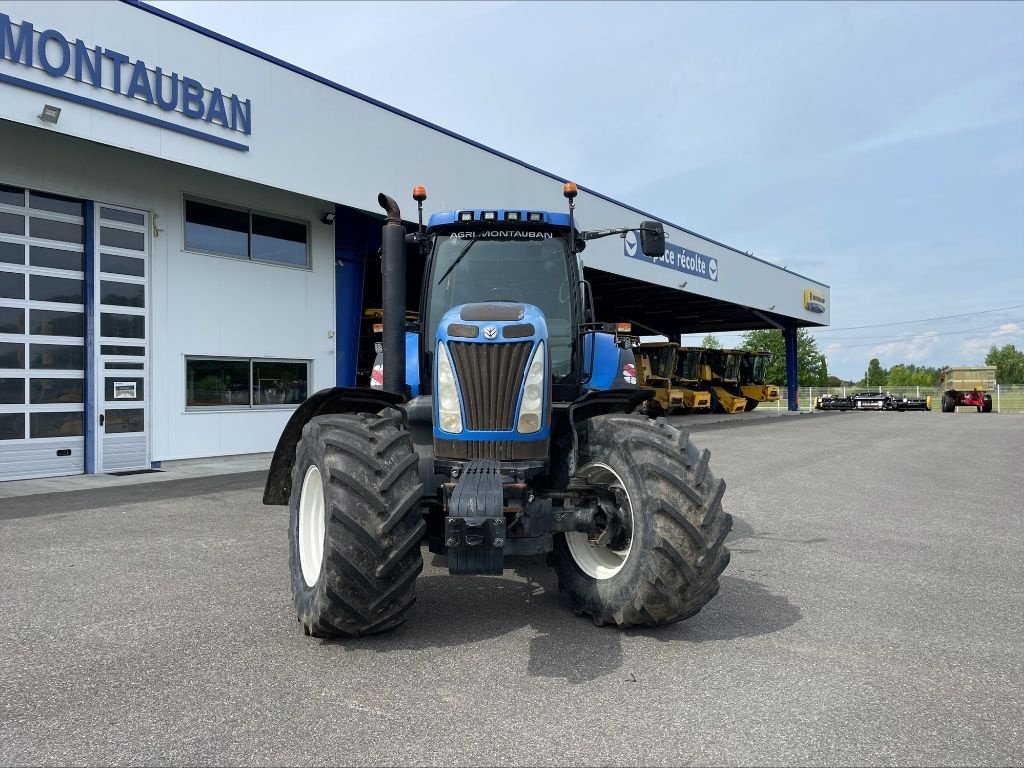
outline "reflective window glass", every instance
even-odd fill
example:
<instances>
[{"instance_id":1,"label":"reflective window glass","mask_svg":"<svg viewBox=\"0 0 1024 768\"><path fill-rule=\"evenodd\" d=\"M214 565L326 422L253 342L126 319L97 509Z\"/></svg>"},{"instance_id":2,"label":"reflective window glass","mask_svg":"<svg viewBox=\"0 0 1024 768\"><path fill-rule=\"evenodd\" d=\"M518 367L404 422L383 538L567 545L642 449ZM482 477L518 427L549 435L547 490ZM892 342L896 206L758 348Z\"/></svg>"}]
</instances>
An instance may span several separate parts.
<instances>
[{"instance_id":1,"label":"reflective window glass","mask_svg":"<svg viewBox=\"0 0 1024 768\"><path fill-rule=\"evenodd\" d=\"M76 370L84 370L84 347L72 345L40 344L32 343L30 347L30 369Z\"/></svg>"},{"instance_id":2,"label":"reflective window glass","mask_svg":"<svg viewBox=\"0 0 1024 768\"><path fill-rule=\"evenodd\" d=\"M105 362L105 368L109 370L143 370L145 366L141 363L115 362Z\"/></svg>"},{"instance_id":3,"label":"reflective window glass","mask_svg":"<svg viewBox=\"0 0 1024 768\"><path fill-rule=\"evenodd\" d=\"M25 358L24 354L25 345L22 343L0 342L0 369L25 369Z\"/></svg>"},{"instance_id":4,"label":"reflective window glass","mask_svg":"<svg viewBox=\"0 0 1024 768\"><path fill-rule=\"evenodd\" d=\"M30 275L30 299L40 301L80 304L84 302L83 280L79 279L46 276L42 275Z\"/></svg>"},{"instance_id":5,"label":"reflective window glass","mask_svg":"<svg viewBox=\"0 0 1024 768\"><path fill-rule=\"evenodd\" d=\"M6 205L19 206L23 207L25 203L24 189L4 185L0 185L0 204Z\"/></svg>"},{"instance_id":6,"label":"reflective window glass","mask_svg":"<svg viewBox=\"0 0 1024 768\"><path fill-rule=\"evenodd\" d=\"M186 248L211 252L243 258L249 258L249 215L247 211L231 209L191 200L185 200L185 240Z\"/></svg>"},{"instance_id":7,"label":"reflective window glass","mask_svg":"<svg viewBox=\"0 0 1024 768\"><path fill-rule=\"evenodd\" d=\"M0 242L0 262L20 265L24 264L24 245L20 243Z\"/></svg>"},{"instance_id":8,"label":"reflective window glass","mask_svg":"<svg viewBox=\"0 0 1024 768\"><path fill-rule=\"evenodd\" d=\"M30 309L30 334L38 335L85 337L85 315L81 312L71 312L55 310Z\"/></svg>"},{"instance_id":9,"label":"reflective window glass","mask_svg":"<svg viewBox=\"0 0 1024 768\"><path fill-rule=\"evenodd\" d=\"M146 222L143 214L100 206L100 218L104 220L124 222L131 224L142 225Z\"/></svg>"},{"instance_id":10,"label":"reflective window glass","mask_svg":"<svg viewBox=\"0 0 1024 768\"><path fill-rule=\"evenodd\" d=\"M23 404L25 400L25 378L0 378L0 404L8 405L13 404Z\"/></svg>"},{"instance_id":11,"label":"reflective window glass","mask_svg":"<svg viewBox=\"0 0 1024 768\"><path fill-rule=\"evenodd\" d=\"M0 333L16 334L20 334L24 333L25 324L24 319L25 310L21 308L0 306Z\"/></svg>"},{"instance_id":12,"label":"reflective window glass","mask_svg":"<svg viewBox=\"0 0 1024 768\"><path fill-rule=\"evenodd\" d=\"M101 280L100 285L100 303L110 305L137 307L145 307L145 286L140 284L134 284L111 281Z\"/></svg>"},{"instance_id":13,"label":"reflective window glass","mask_svg":"<svg viewBox=\"0 0 1024 768\"><path fill-rule=\"evenodd\" d=\"M84 254L81 252L55 248L38 246L30 246L30 265L38 267L79 271L84 271Z\"/></svg>"},{"instance_id":14,"label":"reflective window glass","mask_svg":"<svg viewBox=\"0 0 1024 768\"><path fill-rule=\"evenodd\" d=\"M0 272L0 298L5 298L24 299L25 295L24 282L24 275L20 273Z\"/></svg>"},{"instance_id":15,"label":"reflective window glass","mask_svg":"<svg viewBox=\"0 0 1024 768\"><path fill-rule=\"evenodd\" d=\"M29 414L30 420L30 438L76 437L84 435L84 414L80 411L75 412L56 412L34 413Z\"/></svg>"},{"instance_id":16,"label":"reflective window glass","mask_svg":"<svg viewBox=\"0 0 1024 768\"><path fill-rule=\"evenodd\" d=\"M128 401L144 399L144 379L132 377L123 377L111 378L107 377L105 381L105 400L114 402L126 400Z\"/></svg>"},{"instance_id":17,"label":"reflective window glass","mask_svg":"<svg viewBox=\"0 0 1024 768\"><path fill-rule=\"evenodd\" d=\"M18 214L0 212L0 233L23 235L25 234L25 216Z\"/></svg>"},{"instance_id":18,"label":"reflective window glass","mask_svg":"<svg viewBox=\"0 0 1024 768\"><path fill-rule=\"evenodd\" d=\"M250 365L248 360L186 360L186 404L191 407L198 406L229 406L233 405L250 406Z\"/></svg>"},{"instance_id":19,"label":"reflective window glass","mask_svg":"<svg viewBox=\"0 0 1024 768\"><path fill-rule=\"evenodd\" d=\"M142 277L145 273L145 260L142 258L109 254L101 254L101 271L107 273Z\"/></svg>"},{"instance_id":20,"label":"reflective window glass","mask_svg":"<svg viewBox=\"0 0 1024 768\"><path fill-rule=\"evenodd\" d=\"M116 345L101 345L101 354L106 355L123 355L140 356L145 355L145 348L140 346Z\"/></svg>"},{"instance_id":21,"label":"reflective window glass","mask_svg":"<svg viewBox=\"0 0 1024 768\"><path fill-rule=\"evenodd\" d=\"M79 224L34 217L30 217L30 233L32 237L78 244L83 244L83 235L84 229L83 225Z\"/></svg>"},{"instance_id":22,"label":"reflective window glass","mask_svg":"<svg viewBox=\"0 0 1024 768\"><path fill-rule=\"evenodd\" d=\"M145 338L145 317L137 315L126 315L101 312L100 335L104 337L133 338Z\"/></svg>"},{"instance_id":23,"label":"reflective window glass","mask_svg":"<svg viewBox=\"0 0 1024 768\"><path fill-rule=\"evenodd\" d=\"M84 402L84 379L54 378L31 378L29 385L30 404L37 404L80 403Z\"/></svg>"},{"instance_id":24,"label":"reflective window glass","mask_svg":"<svg viewBox=\"0 0 1024 768\"><path fill-rule=\"evenodd\" d=\"M100 245L119 248L141 251L145 250L145 232L132 231L108 227L100 227Z\"/></svg>"},{"instance_id":25,"label":"reflective window glass","mask_svg":"<svg viewBox=\"0 0 1024 768\"><path fill-rule=\"evenodd\" d=\"M20 413L0 413L0 440L4 440L25 439L25 425L24 414Z\"/></svg>"},{"instance_id":26,"label":"reflective window glass","mask_svg":"<svg viewBox=\"0 0 1024 768\"><path fill-rule=\"evenodd\" d=\"M258 214L252 214L252 258L256 260L267 261L298 266L306 266L308 262L307 235L307 226L303 223L289 221Z\"/></svg>"},{"instance_id":27,"label":"reflective window glass","mask_svg":"<svg viewBox=\"0 0 1024 768\"><path fill-rule=\"evenodd\" d=\"M264 405L297 404L306 400L308 389L308 363L301 363L257 360L253 362L253 405Z\"/></svg>"},{"instance_id":28,"label":"reflective window glass","mask_svg":"<svg viewBox=\"0 0 1024 768\"><path fill-rule=\"evenodd\" d=\"M82 201L70 198L30 191L29 196L29 206L34 209L78 216L83 216L83 205Z\"/></svg>"},{"instance_id":29,"label":"reflective window glass","mask_svg":"<svg viewBox=\"0 0 1024 768\"><path fill-rule=\"evenodd\" d=\"M103 428L106 434L114 434L144 431L144 409L106 409L105 414L105 424Z\"/></svg>"}]
</instances>

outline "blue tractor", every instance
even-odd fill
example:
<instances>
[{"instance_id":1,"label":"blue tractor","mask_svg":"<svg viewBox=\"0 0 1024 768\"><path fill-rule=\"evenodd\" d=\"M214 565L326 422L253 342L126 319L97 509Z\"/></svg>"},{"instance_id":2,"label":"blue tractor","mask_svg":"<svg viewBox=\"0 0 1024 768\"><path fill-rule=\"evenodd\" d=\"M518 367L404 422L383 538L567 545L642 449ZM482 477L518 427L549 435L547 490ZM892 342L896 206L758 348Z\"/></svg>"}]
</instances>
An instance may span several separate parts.
<instances>
[{"instance_id":1,"label":"blue tractor","mask_svg":"<svg viewBox=\"0 0 1024 768\"><path fill-rule=\"evenodd\" d=\"M698 450L680 429L632 412L653 394L637 387L632 350L615 325L598 322L579 254L588 240L616 234L636 240L645 256L663 255L665 234L659 222L642 222L640 227L581 232L574 224L575 184L565 184L569 213L511 209L475 209L436 214L422 226L423 187L413 190L420 212L419 231L407 234L396 202L382 193L378 201L387 213L382 250L383 304L382 387L334 388L315 393L294 412L279 441L266 484L264 503L290 506L290 580L299 623L310 636L360 636L400 625L413 603L423 540L432 552L445 556L452 574L501 574L509 558L546 555L576 612L621 627L667 624L694 616L716 593L730 554L724 544L732 519L720 506L726 485L709 470L709 452ZM406 327L406 249L417 247L425 260L417 326Z\"/></svg>"}]
</instances>

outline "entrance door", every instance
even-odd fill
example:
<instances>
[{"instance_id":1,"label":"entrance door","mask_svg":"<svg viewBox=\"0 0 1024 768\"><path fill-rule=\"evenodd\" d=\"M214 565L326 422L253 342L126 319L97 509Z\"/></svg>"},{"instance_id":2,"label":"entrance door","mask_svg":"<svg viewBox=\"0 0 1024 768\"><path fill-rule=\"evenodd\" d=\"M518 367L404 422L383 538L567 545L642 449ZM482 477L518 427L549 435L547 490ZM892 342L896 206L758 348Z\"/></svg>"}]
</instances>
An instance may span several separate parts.
<instances>
[{"instance_id":1,"label":"entrance door","mask_svg":"<svg viewBox=\"0 0 1024 768\"><path fill-rule=\"evenodd\" d=\"M148 213L100 203L95 203L95 333L96 365L95 397L96 471L106 472L149 468L149 370Z\"/></svg>"}]
</instances>

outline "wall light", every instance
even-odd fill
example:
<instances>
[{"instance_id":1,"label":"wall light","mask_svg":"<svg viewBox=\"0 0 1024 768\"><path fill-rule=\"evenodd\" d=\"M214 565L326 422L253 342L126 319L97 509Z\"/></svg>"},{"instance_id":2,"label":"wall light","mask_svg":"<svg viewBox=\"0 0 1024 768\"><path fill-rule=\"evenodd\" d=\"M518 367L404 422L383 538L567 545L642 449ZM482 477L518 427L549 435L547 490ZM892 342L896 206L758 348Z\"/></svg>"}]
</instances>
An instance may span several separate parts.
<instances>
[{"instance_id":1,"label":"wall light","mask_svg":"<svg viewBox=\"0 0 1024 768\"><path fill-rule=\"evenodd\" d=\"M321 218L321 222L328 225L333 225L337 216L334 212L326 212Z\"/></svg>"},{"instance_id":2,"label":"wall light","mask_svg":"<svg viewBox=\"0 0 1024 768\"><path fill-rule=\"evenodd\" d=\"M43 108L41 113L37 116L43 123L55 124L58 122L61 111L61 108L47 104Z\"/></svg>"}]
</instances>

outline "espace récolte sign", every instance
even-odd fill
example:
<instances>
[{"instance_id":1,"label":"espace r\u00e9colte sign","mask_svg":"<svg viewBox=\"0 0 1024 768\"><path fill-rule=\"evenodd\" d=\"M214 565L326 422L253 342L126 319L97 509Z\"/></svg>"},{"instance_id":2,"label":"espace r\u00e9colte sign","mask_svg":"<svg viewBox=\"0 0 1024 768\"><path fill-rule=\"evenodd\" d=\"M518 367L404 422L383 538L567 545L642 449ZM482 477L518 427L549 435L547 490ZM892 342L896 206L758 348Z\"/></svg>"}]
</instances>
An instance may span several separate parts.
<instances>
[{"instance_id":1,"label":"espace r\u00e9colte sign","mask_svg":"<svg viewBox=\"0 0 1024 768\"><path fill-rule=\"evenodd\" d=\"M70 39L60 31L52 29L37 30L30 21L13 22L7 14L0 13L0 77L1 83L36 91L242 151L250 149L245 144L227 138L225 134L252 135L252 103L233 93L227 95L219 88L208 89L196 79L173 72L165 72L160 66L150 67L142 60L100 45L90 45L79 39ZM97 100L59 88L60 80L70 80L125 97L125 106ZM130 102L142 102L195 121L196 128L159 118L149 112L137 111ZM44 72L55 80L54 86L18 77L17 68L27 68Z\"/></svg>"}]
</instances>

